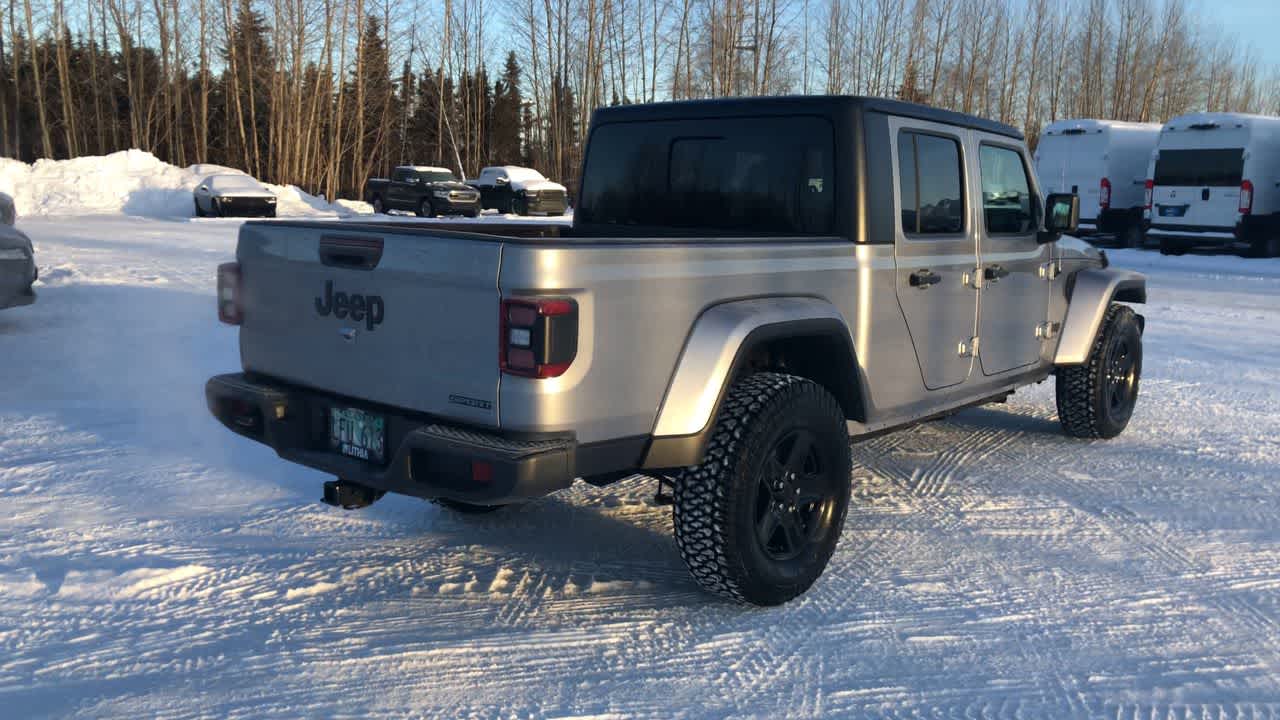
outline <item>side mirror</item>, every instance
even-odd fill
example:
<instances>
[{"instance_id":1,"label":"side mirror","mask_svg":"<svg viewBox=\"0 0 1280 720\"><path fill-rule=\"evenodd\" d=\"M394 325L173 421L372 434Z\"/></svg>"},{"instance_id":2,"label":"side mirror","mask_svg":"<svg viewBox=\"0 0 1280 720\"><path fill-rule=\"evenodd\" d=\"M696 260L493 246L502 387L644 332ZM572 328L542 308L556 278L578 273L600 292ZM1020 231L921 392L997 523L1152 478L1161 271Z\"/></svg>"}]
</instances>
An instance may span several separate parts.
<instances>
[{"instance_id":1,"label":"side mirror","mask_svg":"<svg viewBox=\"0 0 1280 720\"><path fill-rule=\"evenodd\" d=\"M509 184L509 178L505 176L500 176L494 179L494 184L497 186L505 186Z\"/></svg>"},{"instance_id":2,"label":"side mirror","mask_svg":"<svg viewBox=\"0 0 1280 720\"><path fill-rule=\"evenodd\" d=\"M1055 241L1059 235L1075 233L1078 227L1079 219L1079 196L1073 193L1055 193L1047 195L1046 202L1045 231L1039 236L1042 243Z\"/></svg>"},{"instance_id":3,"label":"side mirror","mask_svg":"<svg viewBox=\"0 0 1280 720\"><path fill-rule=\"evenodd\" d=\"M208 190L208 186L206 185L200 185L197 189L203 192L207 192Z\"/></svg>"}]
</instances>

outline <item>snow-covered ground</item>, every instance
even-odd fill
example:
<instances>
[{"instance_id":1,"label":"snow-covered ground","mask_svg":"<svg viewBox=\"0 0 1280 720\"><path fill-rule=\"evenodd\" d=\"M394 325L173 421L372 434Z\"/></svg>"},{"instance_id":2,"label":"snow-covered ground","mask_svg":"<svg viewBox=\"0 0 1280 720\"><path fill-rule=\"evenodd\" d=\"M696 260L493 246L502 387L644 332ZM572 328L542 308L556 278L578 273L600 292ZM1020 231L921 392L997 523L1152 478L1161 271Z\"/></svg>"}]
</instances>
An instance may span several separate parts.
<instances>
[{"instance_id":1,"label":"snow-covered ground","mask_svg":"<svg viewBox=\"0 0 1280 720\"><path fill-rule=\"evenodd\" d=\"M212 164L197 164L182 168L167 164L150 153L138 150L126 150L103 156L89 156L63 160L42 160L29 164L8 158L0 158L0 191L14 197L19 217L115 214L155 218L188 218L194 214L192 191L205 177L217 174L244 174L240 170ZM278 198L277 212L283 216L337 217L372 211L365 203L342 200L330 205L325 199L307 194L296 187L265 184Z\"/></svg>"},{"instance_id":2,"label":"snow-covered ground","mask_svg":"<svg viewBox=\"0 0 1280 720\"><path fill-rule=\"evenodd\" d=\"M1008 403L855 445L854 501L840 545L824 578L802 599L775 610L735 608L700 592L683 567L671 536L670 510L652 505L653 480L633 479L602 490L583 486L483 518L457 517L420 500L390 496L365 511L345 512L319 504L321 476L223 430L206 412L201 389L207 376L237 369L235 332L214 319L214 266L231 257L238 222L102 218L19 218L34 240L43 277L38 303L0 317L0 717L761 717L932 717L1277 718L1280 708L1280 261L1109 250L1114 263L1150 273L1145 374L1139 406L1128 432L1115 441L1090 443L1065 439L1056 425L1051 382L1017 394Z\"/></svg>"}]
</instances>

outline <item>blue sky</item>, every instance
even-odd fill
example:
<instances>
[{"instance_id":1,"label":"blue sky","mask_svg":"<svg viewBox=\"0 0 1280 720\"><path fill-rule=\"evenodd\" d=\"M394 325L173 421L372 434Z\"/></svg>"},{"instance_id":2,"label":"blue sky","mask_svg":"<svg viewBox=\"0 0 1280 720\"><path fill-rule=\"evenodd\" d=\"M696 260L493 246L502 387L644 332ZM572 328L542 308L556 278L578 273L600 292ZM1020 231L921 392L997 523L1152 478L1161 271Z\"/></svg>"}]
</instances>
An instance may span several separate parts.
<instances>
[{"instance_id":1,"label":"blue sky","mask_svg":"<svg viewBox=\"0 0 1280 720\"><path fill-rule=\"evenodd\" d=\"M1238 34L1241 40L1256 47L1265 61L1274 66L1280 66L1280 39L1276 38L1280 31L1280 0L1216 0L1212 2L1206 1L1201 6L1202 16L1220 24L1225 30Z\"/></svg>"}]
</instances>

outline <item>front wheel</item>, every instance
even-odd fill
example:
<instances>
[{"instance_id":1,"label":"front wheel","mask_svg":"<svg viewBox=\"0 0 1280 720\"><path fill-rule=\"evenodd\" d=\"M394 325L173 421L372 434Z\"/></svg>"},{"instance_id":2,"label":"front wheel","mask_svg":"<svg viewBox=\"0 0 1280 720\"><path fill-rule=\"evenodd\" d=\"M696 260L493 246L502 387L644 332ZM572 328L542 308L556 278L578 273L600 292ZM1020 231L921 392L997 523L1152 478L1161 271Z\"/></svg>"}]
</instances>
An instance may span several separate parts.
<instances>
[{"instance_id":1,"label":"front wheel","mask_svg":"<svg viewBox=\"0 0 1280 720\"><path fill-rule=\"evenodd\" d=\"M1060 423L1067 434L1078 438L1108 439L1119 435L1128 424L1137 400L1142 367L1142 332L1137 316L1129 306L1114 304L1109 307L1085 364L1057 368L1056 399Z\"/></svg>"},{"instance_id":2,"label":"front wheel","mask_svg":"<svg viewBox=\"0 0 1280 720\"><path fill-rule=\"evenodd\" d=\"M727 393L702 464L684 470L676 477L673 506L675 539L690 572L704 589L733 600L756 605L779 605L805 592L824 571L839 539L850 497L850 450L844 414L835 398L818 384L800 377L768 372L754 374L736 382Z\"/></svg>"},{"instance_id":3,"label":"front wheel","mask_svg":"<svg viewBox=\"0 0 1280 720\"><path fill-rule=\"evenodd\" d=\"M374 214L384 214L386 211L384 203L381 196L375 196L371 202L372 210Z\"/></svg>"},{"instance_id":4,"label":"front wheel","mask_svg":"<svg viewBox=\"0 0 1280 720\"><path fill-rule=\"evenodd\" d=\"M416 214L420 217L435 217L436 212L430 200L425 198L421 203Z\"/></svg>"}]
</instances>

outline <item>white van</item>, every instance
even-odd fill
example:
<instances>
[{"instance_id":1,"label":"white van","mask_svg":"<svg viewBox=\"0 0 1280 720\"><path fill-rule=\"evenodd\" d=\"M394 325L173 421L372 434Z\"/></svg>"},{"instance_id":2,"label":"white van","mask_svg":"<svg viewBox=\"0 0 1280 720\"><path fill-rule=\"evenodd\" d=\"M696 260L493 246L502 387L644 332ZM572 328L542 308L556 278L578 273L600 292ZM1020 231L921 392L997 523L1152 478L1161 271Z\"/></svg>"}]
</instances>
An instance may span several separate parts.
<instances>
[{"instance_id":1,"label":"white van","mask_svg":"<svg viewBox=\"0 0 1280 720\"><path fill-rule=\"evenodd\" d=\"M1093 119L1074 119L1053 122L1043 129L1034 155L1037 172L1044 193L1074 193L1080 196L1079 235L1112 236L1124 247L1140 247L1143 242L1144 185L1151 156L1159 137L1161 126L1155 123L1139 123Z\"/></svg>"},{"instance_id":2,"label":"white van","mask_svg":"<svg viewBox=\"0 0 1280 720\"><path fill-rule=\"evenodd\" d=\"M1255 256L1280 257L1280 118L1232 113L1197 113L1176 117L1165 124L1150 164L1148 199L1149 235L1160 240L1161 252L1177 255L1196 245L1245 243Z\"/></svg>"}]
</instances>

